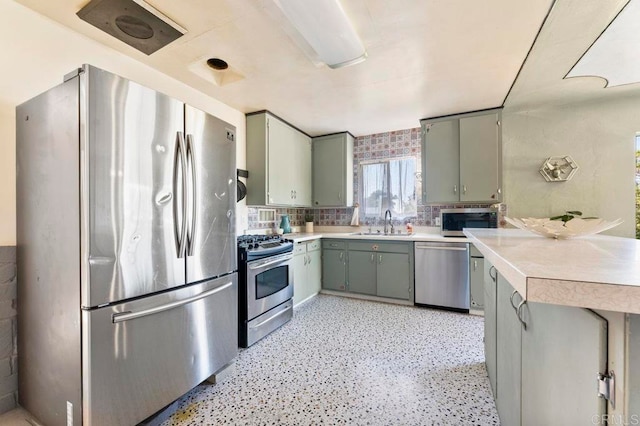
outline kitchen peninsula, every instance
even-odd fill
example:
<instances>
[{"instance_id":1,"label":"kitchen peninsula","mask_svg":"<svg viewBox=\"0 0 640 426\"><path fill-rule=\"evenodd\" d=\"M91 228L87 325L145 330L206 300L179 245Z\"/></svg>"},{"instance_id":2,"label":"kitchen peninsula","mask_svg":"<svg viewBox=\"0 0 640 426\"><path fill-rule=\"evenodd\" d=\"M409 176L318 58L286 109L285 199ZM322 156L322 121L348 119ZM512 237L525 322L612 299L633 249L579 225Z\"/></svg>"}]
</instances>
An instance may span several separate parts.
<instances>
[{"instance_id":1,"label":"kitchen peninsula","mask_svg":"<svg viewBox=\"0 0 640 426\"><path fill-rule=\"evenodd\" d=\"M640 313L640 240L600 235L571 239L553 239L541 237L522 230L500 229L493 230L469 229L464 232L470 240L511 284L526 301L537 302L629 313Z\"/></svg>"},{"instance_id":2,"label":"kitchen peninsula","mask_svg":"<svg viewBox=\"0 0 640 426\"><path fill-rule=\"evenodd\" d=\"M630 424L639 414L640 350L640 302L640 240L600 235L562 240L549 239L520 230L502 229L492 230L466 229L465 234L485 258L485 354L487 369L501 423L508 424Z\"/></svg>"}]
</instances>

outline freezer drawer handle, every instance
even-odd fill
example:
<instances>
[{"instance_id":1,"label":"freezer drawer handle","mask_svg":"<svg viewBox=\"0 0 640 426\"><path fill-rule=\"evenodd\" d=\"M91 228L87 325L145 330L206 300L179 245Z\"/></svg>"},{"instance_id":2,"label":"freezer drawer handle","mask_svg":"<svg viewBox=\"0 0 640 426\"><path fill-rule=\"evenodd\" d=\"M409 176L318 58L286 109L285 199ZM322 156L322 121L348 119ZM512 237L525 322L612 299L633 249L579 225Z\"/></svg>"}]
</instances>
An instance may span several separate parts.
<instances>
[{"instance_id":1,"label":"freezer drawer handle","mask_svg":"<svg viewBox=\"0 0 640 426\"><path fill-rule=\"evenodd\" d=\"M208 297L225 290L232 286L233 282L232 281L224 285L197 295L184 299L142 310L136 312L126 311L128 312L117 313L112 315L112 321L114 324L155 314L182 306Z\"/></svg>"},{"instance_id":2,"label":"freezer drawer handle","mask_svg":"<svg viewBox=\"0 0 640 426\"><path fill-rule=\"evenodd\" d=\"M416 249L421 249L438 250L457 251L467 251L467 248L457 247L447 247L427 246L416 246Z\"/></svg>"}]
</instances>

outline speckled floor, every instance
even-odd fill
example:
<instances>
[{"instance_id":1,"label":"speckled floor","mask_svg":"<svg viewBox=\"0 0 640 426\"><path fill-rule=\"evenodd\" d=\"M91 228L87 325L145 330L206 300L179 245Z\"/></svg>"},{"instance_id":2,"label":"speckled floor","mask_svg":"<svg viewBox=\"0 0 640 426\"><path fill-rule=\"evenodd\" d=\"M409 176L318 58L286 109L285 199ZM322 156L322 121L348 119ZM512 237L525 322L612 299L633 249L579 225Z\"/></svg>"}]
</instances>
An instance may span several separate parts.
<instances>
[{"instance_id":1,"label":"speckled floor","mask_svg":"<svg viewBox=\"0 0 640 426\"><path fill-rule=\"evenodd\" d=\"M234 373L225 381L216 385L201 385L182 398L178 410L162 425L310 425L314 424L375 425L490 425L499 423L483 361L483 317L323 295L319 295L296 310L293 320L255 345L239 354Z\"/></svg>"}]
</instances>

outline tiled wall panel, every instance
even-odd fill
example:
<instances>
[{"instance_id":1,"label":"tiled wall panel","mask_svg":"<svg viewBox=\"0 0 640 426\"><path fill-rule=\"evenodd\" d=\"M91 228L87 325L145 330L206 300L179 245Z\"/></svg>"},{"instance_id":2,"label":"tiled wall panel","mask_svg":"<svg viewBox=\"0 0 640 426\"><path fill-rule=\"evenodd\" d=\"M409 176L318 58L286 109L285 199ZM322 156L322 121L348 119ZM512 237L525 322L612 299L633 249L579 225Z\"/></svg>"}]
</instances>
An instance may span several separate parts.
<instances>
[{"instance_id":1,"label":"tiled wall panel","mask_svg":"<svg viewBox=\"0 0 640 426\"><path fill-rule=\"evenodd\" d=\"M17 294L16 257L16 248L12 246L0 247L0 414L8 411L16 407L17 401L17 327L16 298Z\"/></svg>"}]
</instances>

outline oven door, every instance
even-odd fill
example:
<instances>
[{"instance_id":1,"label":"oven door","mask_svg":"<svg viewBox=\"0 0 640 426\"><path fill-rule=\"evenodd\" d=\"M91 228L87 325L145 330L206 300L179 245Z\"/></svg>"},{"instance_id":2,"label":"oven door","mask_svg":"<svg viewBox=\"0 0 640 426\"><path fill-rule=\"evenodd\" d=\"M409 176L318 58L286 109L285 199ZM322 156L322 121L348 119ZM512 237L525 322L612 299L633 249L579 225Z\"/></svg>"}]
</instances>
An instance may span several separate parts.
<instances>
[{"instance_id":1,"label":"oven door","mask_svg":"<svg viewBox=\"0 0 640 426\"><path fill-rule=\"evenodd\" d=\"M247 303L248 321L292 298L293 292L292 253L287 253L263 259L252 261L247 263L247 279L246 283L247 287Z\"/></svg>"}]
</instances>

